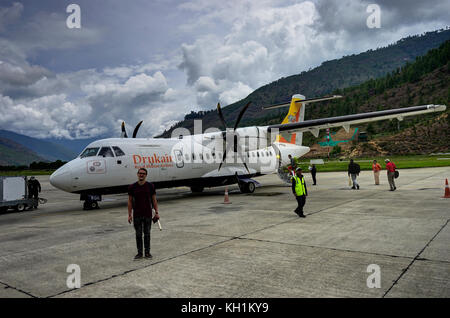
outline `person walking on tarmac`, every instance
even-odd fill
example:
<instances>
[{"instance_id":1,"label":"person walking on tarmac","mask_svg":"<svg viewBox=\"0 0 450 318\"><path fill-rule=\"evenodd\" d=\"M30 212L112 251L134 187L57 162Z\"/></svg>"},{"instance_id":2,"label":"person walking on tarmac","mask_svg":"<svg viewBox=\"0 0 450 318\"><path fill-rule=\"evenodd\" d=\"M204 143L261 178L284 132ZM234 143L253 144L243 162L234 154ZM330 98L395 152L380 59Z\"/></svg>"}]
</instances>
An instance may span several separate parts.
<instances>
[{"instance_id":1,"label":"person walking on tarmac","mask_svg":"<svg viewBox=\"0 0 450 318\"><path fill-rule=\"evenodd\" d=\"M33 176L31 176L30 179L27 184L28 188L28 198L34 198L36 201L34 208L37 209L38 205L38 196L41 191L41 186L38 180Z\"/></svg>"},{"instance_id":2,"label":"person walking on tarmac","mask_svg":"<svg viewBox=\"0 0 450 318\"><path fill-rule=\"evenodd\" d=\"M354 163L353 159L350 159L350 162L348 166L348 175L352 177L351 178L353 183L352 189L360 189L360 187L356 180L356 179L360 172L360 168L359 164L355 163Z\"/></svg>"},{"instance_id":3,"label":"person walking on tarmac","mask_svg":"<svg viewBox=\"0 0 450 318\"><path fill-rule=\"evenodd\" d=\"M306 202L307 190L307 189L304 177L302 174L302 169L297 167L296 172L296 176L295 174L292 178L292 190L294 195L295 195L298 205L298 206L294 212L300 217L306 217L303 212L303 208Z\"/></svg>"},{"instance_id":4,"label":"person walking on tarmac","mask_svg":"<svg viewBox=\"0 0 450 318\"><path fill-rule=\"evenodd\" d=\"M290 166L288 166L289 174L290 172L291 176L294 176L295 175L296 167L295 159L290 155L292 154L289 154L288 157L290 161Z\"/></svg>"},{"instance_id":5,"label":"person walking on tarmac","mask_svg":"<svg viewBox=\"0 0 450 318\"><path fill-rule=\"evenodd\" d=\"M377 160L373 160L373 163L372 167L374 175L375 183L375 185L379 185L380 184L379 181L380 170L382 169L380 164L376 162L378 161Z\"/></svg>"},{"instance_id":6,"label":"person walking on tarmac","mask_svg":"<svg viewBox=\"0 0 450 318\"><path fill-rule=\"evenodd\" d=\"M395 183L394 178L395 180L395 174L396 168L395 164L388 159L385 160L387 173L388 180L390 187L390 191L395 191L396 189Z\"/></svg>"},{"instance_id":7,"label":"person walking on tarmac","mask_svg":"<svg viewBox=\"0 0 450 318\"><path fill-rule=\"evenodd\" d=\"M140 168L137 173L138 178L137 182L129 186L128 191L129 198L128 203L128 221L129 223L133 222L136 234L136 242L138 254L134 258L135 260L143 258L143 242L144 244L145 258L152 258L150 251L150 232L152 220L152 206L155 210L155 216L152 221L156 222L159 218L155 187L152 183L146 181L147 171L145 168ZM142 240L142 233L144 237L144 242Z\"/></svg>"},{"instance_id":8,"label":"person walking on tarmac","mask_svg":"<svg viewBox=\"0 0 450 318\"><path fill-rule=\"evenodd\" d=\"M313 182L313 185L316 185L316 175L317 171L315 165L316 164L312 164L312 165L309 170L310 170Z\"/></svg>"}]
</instances>

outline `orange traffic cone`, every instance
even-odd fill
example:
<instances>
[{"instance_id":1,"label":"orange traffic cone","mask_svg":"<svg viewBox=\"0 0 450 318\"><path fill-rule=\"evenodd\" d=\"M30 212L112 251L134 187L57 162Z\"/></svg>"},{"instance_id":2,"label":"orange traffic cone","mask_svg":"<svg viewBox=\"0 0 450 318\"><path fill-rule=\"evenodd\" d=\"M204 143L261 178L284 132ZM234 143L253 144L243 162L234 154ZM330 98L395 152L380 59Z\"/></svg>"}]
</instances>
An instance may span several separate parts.
<instances>
[{"instance_id":1,"label":"orange traffic cone","mask_svg":"<svg viewBox=\"0 0 450 318\"><path fill-rule=\"evenodd\" d=\"M443 198L450 198L450 190L448 182L448 179L446 179L445 186L445 193Z\"/></svg>"},{"instance_id":2,"label":"orange traffic cone","mask_svg":"<svg viewBox=\"0 0 450 318\"><path fill-rule=\"evenodd\" d=\"M231 202L229 200L228 189L228 185L225 189L225 193L224 200L223 204L231 204Z\"/></svg>"}]
</instances>

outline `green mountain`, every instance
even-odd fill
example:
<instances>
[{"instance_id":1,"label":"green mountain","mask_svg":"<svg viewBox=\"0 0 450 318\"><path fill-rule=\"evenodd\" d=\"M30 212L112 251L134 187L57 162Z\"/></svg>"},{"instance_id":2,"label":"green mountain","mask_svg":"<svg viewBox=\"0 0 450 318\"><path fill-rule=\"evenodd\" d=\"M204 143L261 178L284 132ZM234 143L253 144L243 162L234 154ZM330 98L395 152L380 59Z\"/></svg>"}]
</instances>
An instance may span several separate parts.
<instances>
[{"instance_id":1,"label":"green mountain","mask_svg":"<svg viewBox=\"0 0 450 318\"><path fill-rule=\"evenodd\" d=\"M27 165L34 161L46 161L45 159L39 156L34 152L20 144L13 141L9 139L0 137L0 165L3 166L16 165L14 166Z\"/></svg>"},{"instance_id":2,"label":"green mountain","mask_svg":"<svg viewBox=\"0 0 450 318\"><path fill-rule=\"evenodd\" d=\"M77 153L74 152L61 145L31 137L15 133L10 131L4 130L0 130L0 138L7 139L15 142L21 145L25 148L34 152L37 156L41 157L41 161L51 161L60 160L67 161L72 159L76 157ZM3 151L1 155L3 157Z\"/></svg>"},{"instance_id":3,"label":"green mountain","mask_svg":"<svg viewBox=\"0 0 450 318\"><path fill-rule=\"evenodd\" d=\"M388 73L396 70L408 63L414 62L416 58L425 54L431 49L435 48L450 39L450 30L439 30L421 35L411 36L400 40L394 44L355 55L346 56L342 58L324 62L320 66L309 71L277 80L256 90L244 99L223 108L224 117L228 123L233 124L238 115L241 108L249 101L253 102L245 114L239 126L262 125L280 123L286 114L286 109L279 109L261 112L261 106L269 105L288 101L292 95L299 93L311 98L339 92L343 89L385 76ZM202 119L203 130L212 127L222 128L216 109L211 111L192 112L182 121L173 126L158 137L170 137L173 129L180 127L186 128L193 132L194 119ZM312 111L311 107L307 108L305 118L310 119L323 117L334 112L323 106L322 112ZM342 108L340 112L348 114L358 110L356 104L350 108Z\"/></svg>"}]
</instances>

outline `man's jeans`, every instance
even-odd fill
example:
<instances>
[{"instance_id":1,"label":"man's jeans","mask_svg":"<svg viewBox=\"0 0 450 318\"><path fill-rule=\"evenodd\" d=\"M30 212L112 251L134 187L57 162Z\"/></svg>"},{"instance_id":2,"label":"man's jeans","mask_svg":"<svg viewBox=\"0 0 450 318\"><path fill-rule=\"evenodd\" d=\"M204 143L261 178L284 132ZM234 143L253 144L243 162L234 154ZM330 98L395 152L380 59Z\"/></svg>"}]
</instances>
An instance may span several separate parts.
<instances>
[{"instance_id":1,"label":"man's jeans","mask_svg":"<svg viewBox=\"0 0 450 318\"><path fill-rule=\"evenodd\" d=\"M136 233L136 241L138 253L142 255L143 248L142 244L143 246L142 233L144 236L144 242L145 252L148 253L150 252L150 231L151 227L152 219L151 217L135 217L134 220L134 226Z\"/></svg>"},{"instance_id":2,"label":"man's jeans","mask_svg":"<svg viewBox=\"0 0 450 318\"><path fill-rule=\"evenodd\" d=\"M356 182L357 174L353 174L352 172L351 177L353 183L353 187L357 187L358 185L357 180Z\"/></svg>"}]
</instances>

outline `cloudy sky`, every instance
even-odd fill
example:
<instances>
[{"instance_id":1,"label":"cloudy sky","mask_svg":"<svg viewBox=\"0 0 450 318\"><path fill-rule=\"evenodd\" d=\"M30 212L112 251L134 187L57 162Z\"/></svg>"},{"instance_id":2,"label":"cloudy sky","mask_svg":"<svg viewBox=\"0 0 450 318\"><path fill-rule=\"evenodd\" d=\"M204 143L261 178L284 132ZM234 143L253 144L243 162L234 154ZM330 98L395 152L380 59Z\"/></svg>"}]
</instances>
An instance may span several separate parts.
<instances>
[{"instance_id":1,"label":"cloudy sky","mask_svg":"<svg viewBox=\"0 0 450 318\"><path fill-rule=\"evenodd\" d=\"M36 137L79 138L120 135L120 123L125 120L130 134L138 121L144 120L139 136L154 136L184 117L188 112L215 108L216 102L227 105L245 97L254 90L281 77L292 75L320 65L324 61L388 45L404 37L450 26L450 1L396 0L328 0L299 1L279 0L199 0L185 1L163 0L108 0L102 1L82 0L8 1L0 0L0 128ZM65 11L72 2L80 6L80 28L69 28L67 21L72 12ZM376 3L380 9L380 28L369 28L366 20L374 13L367 6Z\"/></svg>"}]
</instances>

